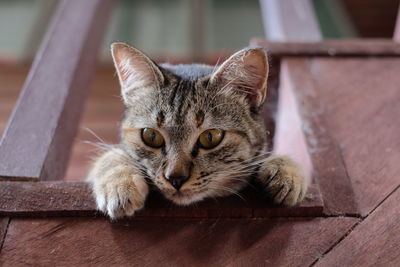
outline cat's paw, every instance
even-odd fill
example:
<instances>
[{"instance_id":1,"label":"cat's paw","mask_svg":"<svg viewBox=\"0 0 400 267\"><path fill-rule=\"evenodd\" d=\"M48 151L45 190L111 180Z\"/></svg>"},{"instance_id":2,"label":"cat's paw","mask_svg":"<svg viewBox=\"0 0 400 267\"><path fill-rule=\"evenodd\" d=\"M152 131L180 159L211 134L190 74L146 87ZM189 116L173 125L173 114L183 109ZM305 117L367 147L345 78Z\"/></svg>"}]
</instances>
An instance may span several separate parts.
<instances>
[{"instance_id":1,"label":"cat's paw","mask_svg":"<svg viewBox=\"0 0 400 267\"><path fill-rule=\"evenodd\" d=\"M275 203L290 206L296 205L302 201L306 193L308 184L298 165L288 157L280 156L273 156L261 166L260 173L260 179L264 185L267 192Z\"/></svg>"},{"instance_id":2,"label":"cat's paw","mask_svg":"<svg viewBox=\"0 0 400 267\"><path fill-rule=\"evenodd\" d=\"M133 166L130 158L124 151L118 148L113 148L102 155L95 161L88 175L87 180L91 184L93 192L95 196L98 209L108 215L111 219L115 219L133 215L137 211L144 207L145 200L148 194L149 190L148 186L140 170Z\"/></svg>"},{"instance_id":3,"label":"cat's paw","mask_svg":"<svg viewBox=\"0 0 400 267\"><path fill-rule=\"evenodd\" d=\"M148 187L144 179L140 177L137 178L133 176L121 177L119 172L114 174L98 182L93 184L93 191L95 195L97 206L97 208L107 215L112 219L116 219L128 216L132 216L137 211L143 208L148 191Z\"/></svg>"}]
</instances>

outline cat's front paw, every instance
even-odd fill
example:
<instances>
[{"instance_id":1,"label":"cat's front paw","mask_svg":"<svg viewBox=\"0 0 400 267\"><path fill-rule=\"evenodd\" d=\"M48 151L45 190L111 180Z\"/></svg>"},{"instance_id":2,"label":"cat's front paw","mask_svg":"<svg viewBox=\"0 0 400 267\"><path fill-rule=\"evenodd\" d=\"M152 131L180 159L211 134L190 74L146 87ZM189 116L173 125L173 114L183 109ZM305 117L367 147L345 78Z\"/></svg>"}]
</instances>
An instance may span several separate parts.
<instances>
[{"instance_id":1,"label":"cat's front paw","mask_svg":"<svg viewBox=\"0 0 400 267\"><path fill-rule=\"evenodd\" d=\"M147 183L141 173L132 163L130 158L126 155L124 151L118 148L113 148L102 155L95 161L88 175L87 180L91 185L93 192L95 196L98 209L109 215L111 219L122 218L120 217L131 216L138 210L142 209L149 191Z\"/></svg>"},{"instance_id":2,"label":"cat's front paw","mask_svg":"<svg viewBox=\"0 0 400 267\"><path fill-rule=\"evenodd\" d=\"M148 191L148 187L144 179L140 177L137 178L133 176L122 177L116 174L93 184L93 192L94 192L98 209L108 215L111 219L115 219L133 215L137 211L143 208Z\"/></svg>"},{"instance_id":3,"label":"cat's front paw","mask_svg":"<svg viewBox=\"0 0 400 267\"><path fill-rule=\"evenodd\" d=\"M298 165L288 157L280 156L273 156L261 166L260 173L260 179L269 195L275 203L290 206L296 205L303 200L304 197L307 190L307 182Z\"/></svg>"}]
</instances>

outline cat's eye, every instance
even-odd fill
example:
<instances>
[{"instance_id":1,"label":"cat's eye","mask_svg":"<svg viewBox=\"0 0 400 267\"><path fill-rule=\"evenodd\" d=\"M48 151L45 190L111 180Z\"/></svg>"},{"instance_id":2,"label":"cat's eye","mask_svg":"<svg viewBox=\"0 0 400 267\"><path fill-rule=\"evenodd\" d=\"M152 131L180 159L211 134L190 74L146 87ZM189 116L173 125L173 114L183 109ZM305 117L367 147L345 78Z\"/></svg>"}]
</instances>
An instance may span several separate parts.
<instances>
[{"instance_id":1,"label":"cat's eye","mask_svg":"<svg viewBox=\"0 0 400 267\"><path fill-rule=\"evenodd\" d=\"M154 148L159 148L163 146L165 142L163 137L161 134L161 133L154 129L150 128L143 128L141 134L143 142L147 145Z\"/></svg>"},{"instance_id":2,"label":"cat's eye","mask_svg":"<svg viewBox=\"0 0 400 267\"><path fill-rule=\"evenodd\" d=\"M219 129L211 129L204 131L199 137L198 141L201 147L205 149L210 149L215 147L220 144L224 136L224 131Z\"/></svg>"}]
</instances>

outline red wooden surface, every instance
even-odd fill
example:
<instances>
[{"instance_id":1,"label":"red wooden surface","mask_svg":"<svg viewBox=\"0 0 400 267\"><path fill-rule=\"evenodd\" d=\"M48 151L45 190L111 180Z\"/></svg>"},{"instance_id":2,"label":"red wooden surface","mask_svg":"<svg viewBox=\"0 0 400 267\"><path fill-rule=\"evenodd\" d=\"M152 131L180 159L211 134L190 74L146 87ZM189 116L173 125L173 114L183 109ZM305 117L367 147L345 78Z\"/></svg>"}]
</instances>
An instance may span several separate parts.
<instances>
[{"instance_id":1,"label":"red wooden surface","mask_svg":"<svg viewBox=\"0 0 400 267\"><path fill-rule=\"evenodd\" d=\"M175 239L183 243L199 247L200 254L207 250L206 244L196 241L191 232L212 231L210 235L225 236L219 244L214 238L210 246L222 255L230 256L237 265L259 259L283 265L295 262L301 265L307 265L321 257L321 264L326 256L329 264L338 256L338 263L351 264L351 256L344 251L355 248L355 258L362 261L363 253L370 253L367 258L377 265L400 258L392 249L399 240L396 225L397 219L396 211L392 211L386 215L380 212L375 218L374 227L371 222L347 245L336 252L335 248L352 236L364 223L360 224L350 231L357 219L346 217L339 208L338 213L343 215L336 218L284 218L268 220L264 218L252 219L228 219L222 215L214 219L196 218L189 219L177 218L143 217L117 223L118 227L106 221L83 218L67 219L68 223L61 219L12 219L11 230L14 221L20 224L18 232L13 232L12 239L8 235L4 247L7 253L0 254L0 261L6 266L22 265L25 258L16 256L19 248L28 256L30 263L45 264L57 261L98 262L108 264L109 260L117 258L124 262L134 262L139 257L146 259L156 253L165 262L191 263L200 259L200 266L214 261L220 263L213 251L208 261L203 259L210 254L196 258L191 254L185 254L186 258L180 258L170 250ZM325 128L314 133L321 133L319 145L325 145L326 137L334 143L328 143L336 146L336 150L321 151L310 150L318 155L316 164L326 164L323 172L327 175L326 190L331 192L332 199L343 200L341 193L335 186L332 174L338 171L338 166L350 170L348 183L358 206L369 207L366 214L379 204L396 186L398 142L394 135L398 130L396 120L398 96L396 90L398 67L398 59L380 58L347 58L333 59L319 58L311 59L289 59L292 70L290 78L296 80L295 85L303 85L296 94L300 114L308 121ZM96 132L103 129L107 140L112 141L114 125L103 128L106 124L98 123L98 119L114 112L107 103L106 99L118 94L117 88L111 92L102 91L102 102L94 103L92 111L108 109L89 122L96 127ZM236 237L249 228L247 238L259 240L253 243L250 249L241 246ZM376 255L366 249L367 245L357 247L357 240L365 235L369 246L376 248ZM55 226L56 233L45 236L39 234L44 221L46 231ZM50 243L75 249L69 254L61 252L57 249L50 253L56 247ZM142 239L154 232L153 228L157 228L156 234L167 237L158 242L159 239ZM391 210L389 206L399 201L397 199L383 209L377 209L368 216L365 223L378 211ZM339 165L331 158L332 153L338 155L347 164ZM236 232L228 231L229 235L224 235L224 231L229 228L231 221L235 222ZM176 227L187 229L189 234L181 236L177 233ZM334 235L326 235L319 230L321 224L326 232L337 230ZM352 219L352 224L342 228L336 225ZM86 250L74 248L80 242L90 248ZM217 220L225 222L221 227L211 228ZM101 230L107 238L104 246L100 241ZM72 241L60 241L66 236L72 236ZM372 131L364 127L374 127L374 135L367 135ZM111 240L116 248L109 248L107 242ZM205 221L210 223L201 227L195 225ZM361 153L364 145L371 153ZM369 226L372 234L376 232L381 234L368 236ZM98 84L104 83L106 87L112 84L101 80ZM74 234L78 229L89 233ZM95 236L93 243L88 243L89 237ZM153 206L156 210L163 211L161 206ZM265 233L257 229L273 229ZM130 250L131 244L140 250ZM52 199L46 194L41 194L43 198ZM127 229L132 234L127 234L121 229ZM187 252L181 247L175 251ZM388 239L389 247L382 243ZM171 227L171 232L161 227ZM144 232L137 233L136 226ZM281 241L278 237L279 233L284 236ZM364 111L352 113L352 109ZM183 222L191 221L189 227ZM33 237L34 231L38 231L38 235ZM120 100L115 96L115 104ZM376 220L382 216L386 220ZM61 222L65 222L64 226L58 226ZM216 229L219 234L208 229ZM274 243L279 250L274 251ZM317 226L311 222L319 221ZM256 226L262 220L262 226ZM288 228L297 230L288 232ZM44 215L37 212L35 216ZM343 205L350 203L344 200ZM333 220L338 224L330 224ZM62 235L54 237L58 232ZM118 117L118 111L113 114ZM386 250L390 255L384 254Z\"/></svg>"},{"instance_id":2,"label":"red wooden surface","mask_svg":"<svg viewBox=\"0 0 400 267\"><path fill-rule=\"evenodd\" d=\"M81 264L116 265L230 265L241 266L256 265L303 266L315 263L325 266L338 265L379 264L390 265L399 262L398 245L400 239L397 224L399 213L396 204L399 200L398 193L384 200L400 183L396 180L399 144L396 134L400 129L394 122L400 113L398 107L397 77L399 61L393 58L290 59L284 58L281 71L281 94L289 92L295 100L286 111L299 112L300 120L288 126L304 132L289 131L296 139L303 134L305 142L295 144L301 158L309 157L316 181L320 183L326 213L340 216L335 218L321 217L322 205L319 190L313 187L302 206L291 209L271 207L259 198L250 198L246 203L235 197L205 202L191 208L176 208L154 195L150 198L146 208L134 219L110 223L104 219L83 218L23 219L15 216L67 216L95 214L93 200L87 187L81 184L47 183L6 183L1 185L0 214L12 216L11 223L6 219L0 219L0 235L9 225L0 259L1 266L35 265L77 265ZM356 43L334 43L326 42L321 44L287 45L268 44L271 54L280 57L291 55L308 56L313 53L322 56L387 56L399 54L398 46L390 42L381 42L367 45ZM90 128L106 137L106 141L115 141L116 123L120 111L107 104L111 93L107 92L100 102L89 107L96 114L90 122ZM357 225L360 219L347 217L351 214L369 215L366 220ZM83 146L77 146L79 155L90 155ZM282 145L287 137L277 130ZM82 166L88 165L77 158L74 164ZM265 110L275 110L274 104ZM383 200L383 206L374 210ZM87 132L80 137L88 138ZM83 168L76 173L84 174ZM290 122L280 119L281 123ZM286 216L301 216L292 218Z\"/></svg>"},{"instance_id":3,"label":"red wooden surface","mask_svg":"<svg viewBox=\"0 0 400 267\"><path fill-rule=\"evenodd\" d=\"M316 59L287 59L281 71L287 73L296 94L299 110L303 120L303 130L307 137L308 149L311 154L313 166L319 180L326 210L330 214L352 214L357 213L365 215L378 205L400 182L396 177L400 170L399 162L400 140L397 133L400 132L400 125L395 122L400 114L400 95L398 89L400 78L397 74L400 70L400 59L392 58L384 58L364 59L360 58L344 59L314 58Z\"/></svg>"},{"instance_id":4,"label":"red wooden surface","mask_svg":"<svg viewBox=\"0 0 400 267\"><path fill-rule=\"evenodd\" d=\"M341 242L322 259L316 266L399 266L400 262L400 227L399 223L400 219L400 190L397 189L392 195L369 216L362 222Z\"/></svg>"},{"instance_id":5,"label":"red wooden surface","mask_svg":"<svg viewBox=\"0 0 400 267\"><path fill-rule=\"evenodd\" d=\"M287 62L285 60L281 69L280 76L279 97L276 118L276 125L274 139L273 144L274 142L273 152L279 155L289 155L300 165L305 177L309 181L313 180L318 185L318 179L314 179L315 173L313 170L313 165L311 157L307 147L307 142L305 134L303 131L303 121L299 113L299 109L296 97L295 87L292 80L290 79L288 70L285 67Z\"/></svg>"},{"instance_id":6,"label":"red wooden surface","mask_svg":"<svg viewBox=\"0 0 400 267\"><path fill-rule=\"evenodd\" d=\"M6 236L7 230L9 223L9 218L7 217L0 217L0 254L4 243L4 240Z\"/></svg>"},{"instance_id":7,"label":"red wooden surface","mask_svg":"<svg viewBox=\"0 0 400 267\"><path fill-rule=\"evenodd\" d=\"M70 148L75 135L88 85L97 57L97 51L109 12L113 1L105 0L71 1L61 1L50 30L33 64L17 104L10 119L0 145L0 178L14 180L62 179L68 162Z\"/></svg>"},{"instance_id":8,"label":"red wooden surface","mask_svg":"<svg viewBox=\"0 0 400 267\"><path fill-rule=\"evenodd\" d=\"M309 103L314 107L314 112L320 119L318 129L336 143L342 158L350 185L354 193L354 197L361 215L366 215L384 200L400 183L398 176L400 169L400 140L399 136L400 128L398 121L400 114L400 95L399 91L400 77L400 59L391 58L379 59L338 59L334 60L325 58L306 61L308 70L312 78L312 87L300 88L303 96L300 100ZM331 194L337 198L340 193L336 188L330 188L332 176L320 177L325 180L324 187L321 182L321 190L331 190ZM325 149L322 137L319 141L319 150ZM330 158L324 158L324 162L330 162Z\"/></svg>"},{"instance_id":9,"label":"red wooden surface","mask_svg":"<svg viewBox=\"0 0 400 267\"><path fill-rule=\"evenodd\" d=\"M250 188L241 193L243 199L236 196L227 197L214 200L208 200L189 207L179 207L166 200L158 194L154 192L151 193L144 210L137 213L137 216L144 217L246 217L248 218L257 217L317 216L322 214L323 207L318 188L311 187L303 202L299 206L290 208L272 205L270 201L262 193ZM2 182L0 189L0 215L21 216L90 216L98 214L91 192L87 184L81 183L71 183L49 182L45 183L15 182Z\"/></svg>"},{"instance_id":10,"label":"red wooden surface","mask_svg":"<svg viewBox=\"0 0 400 267\"><path fill-rule=\"evenodd\" d=\"M357 214L358 210L351 184L342 157L339 145L336 140L332 139L331 133L326 131L326 124L330 123L325 119L323 110L326 104L320 101L315 92L318 90L313 83L314 79L308 66L308 59L286 59L281 68L281 77L287 80L287 85L284 89L293 92L297 105L298 110L302 123L302 130L306 138L307 150L310 154L313 171L313 176L318 180L323 198L325 212L329 214ZM333 112L332 116L336 115Z\"/></svg>"},{"instance_id":11,"label":"red wooden surface","mask_svg":"<svg viewBox=\"0 0 400 267\"><path fill-rule=\"evenodd\" d=\"M260 38L255 38L251 40L250 45L257 46L261 46L266 48L270 55L279 57L294 56L298 57L299 56L309 57L313 56L336 57L361 57L365 56L388 57L396 57L400 55L400 45L392 40L384 39L369 39L337 40L326 40L319 42L273 42Z\"/></svg>"},{"instance_id":12,"label":"red wooden surface","mask_svg":"<svg viewBox=\"0 0 400 267\"><path fill-rule=\"evenodd\" d=\"M13 219L10 225L0 260L0 266L40 265L75 266L79 265L118 266L268 266L307 266L318 258L359 220L354 218L320 218L236 220L238 219L213 219L196 220L190 219L138 219L115 223L100 219L62 218L58 219Z\"/></svg>"}]
</instances>

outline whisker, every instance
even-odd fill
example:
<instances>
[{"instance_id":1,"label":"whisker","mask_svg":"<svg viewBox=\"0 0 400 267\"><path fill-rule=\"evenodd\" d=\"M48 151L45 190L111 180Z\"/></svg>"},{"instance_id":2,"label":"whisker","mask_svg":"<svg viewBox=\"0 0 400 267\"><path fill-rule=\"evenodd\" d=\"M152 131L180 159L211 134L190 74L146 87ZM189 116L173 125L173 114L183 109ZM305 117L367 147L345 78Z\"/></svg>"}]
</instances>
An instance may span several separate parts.
<instances>
[{"instance_id":1,"label":"whisker","mask_svg":"<svg viewBox=\"0 0 400 267\"><path fill-rule=\"evenodd\" d=\"M106 142L98 135L92 130L90 128L86 127L82 128L91 134L101 142L101 143L106 144Z\"/></svg>"},{"instance_id":2,"label":"whisker","mask_svg":"<svg viewBox=\"0 0 400 267\"><path fill-rule=\"evenodd\" d=\"M113 146L105 143L98 142L86 141L82 141L82 143L86 144L91 145L99 149L106 151L112 148L113 148Z\"/></svg>"},{"instance_id":3,"label":"whisker","mask_svg":"<svg viewBox=\"0 0 400 267\"><path fill-rule=\"evenodd\" d=\"M217 61L213 68L212 73L213 75L214 73L217 68L218 66L219 68L219 64L221 57L222 56L219 56Z\"/></svg>"},{"instance_id":4,"label":"whisker","mask_svg":"<svg viewBox=\"0 0 400 267\"><path fill-rule=\"evenodd\" d=\"M219 185L220 186L214 187L216 186L209 186L209 188L216 190L222 190L232 193L232 194L237 196L243 200L244 201L246 201L246 199L244 199L242 195L239 194L239 193L232 189L231 188Z\"/></svg>"}]
</instances>

